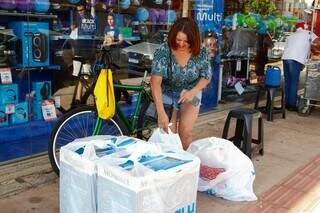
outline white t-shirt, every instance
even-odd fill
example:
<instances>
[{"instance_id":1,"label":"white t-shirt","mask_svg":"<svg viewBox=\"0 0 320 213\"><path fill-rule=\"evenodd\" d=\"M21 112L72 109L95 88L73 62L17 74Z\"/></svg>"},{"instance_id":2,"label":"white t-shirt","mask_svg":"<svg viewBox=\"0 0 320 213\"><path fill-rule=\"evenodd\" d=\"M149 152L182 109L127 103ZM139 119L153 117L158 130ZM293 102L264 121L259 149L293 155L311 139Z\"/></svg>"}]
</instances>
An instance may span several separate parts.
<instances>
[{"instance_id":1,"label":"white t-shirt","mask_svg":"<svg viewBox=\"0 0 320 213\"><path fill-rule=\"evenodd\" d=\"M317 38L317 37L313 32L305 30L298 28L296 32L293 34L287 37L286 43L284 51L282 58L284 60L294 60L302 64L305 64L307 60L310 51L311 43L313 40Z\"/></svg>"}]
</instances>

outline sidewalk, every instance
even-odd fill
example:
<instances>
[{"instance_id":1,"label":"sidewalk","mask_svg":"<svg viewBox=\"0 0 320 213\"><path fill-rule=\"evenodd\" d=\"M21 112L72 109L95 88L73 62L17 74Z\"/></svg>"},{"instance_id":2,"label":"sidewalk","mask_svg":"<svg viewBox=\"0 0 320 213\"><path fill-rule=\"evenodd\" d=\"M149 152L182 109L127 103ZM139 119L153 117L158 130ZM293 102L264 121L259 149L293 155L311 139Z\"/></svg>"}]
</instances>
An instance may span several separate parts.
<instances>
[{"instance_id":1,"label":"sidewalk","mask_svg":"<svg viewBox=\"0 0 320 213\"><path fill-rule=\"evenodd\" d=\"M254 155L252 159L255 166L257 176L254 185L254 191L259 198L257 202L232 202L224 200L220 198L210 197L203 193L198 193L197 208L197 212L201 213L212 212L310 212L319 212L320 203L320 109L315 109L309 117L299 117L295 112L287 112L287 119L282 119L280 114L275 115L274 122L268 122L264 119L265 148L265 152L264 156ZM10 165L0 166L0 213L5 212L59 212L58 180L51 170L46 156L41 156L33 159ZM223 127L225 118L229 110L223 110L219 112L210 113L203 115L198 119L196 127L194 131L194 139L197 139L212 136L221 137ZM231 125L230 130L235 128Z\"/></svg>"}]
</instances>

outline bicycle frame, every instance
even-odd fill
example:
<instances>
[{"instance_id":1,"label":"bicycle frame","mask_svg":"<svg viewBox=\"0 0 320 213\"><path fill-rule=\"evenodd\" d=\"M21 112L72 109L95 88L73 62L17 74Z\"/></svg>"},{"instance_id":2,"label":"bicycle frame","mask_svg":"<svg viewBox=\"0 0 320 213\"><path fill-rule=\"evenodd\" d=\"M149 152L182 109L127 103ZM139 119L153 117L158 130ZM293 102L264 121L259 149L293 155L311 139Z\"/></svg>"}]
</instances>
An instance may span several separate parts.
<instances>
[{"instance_id":1,"label":"bicycle frame","mask_svg":"<svg viewBox=\"0 0 320 213\"><path fill-rule=\"evenodd\" d=\"M138 96L137 101L135 105L135 109L133 115L132 115L129 120L125 115L120 106L119 103L116 103L116 112L115 112L126 127L130 134L130 135L134 134L138 131L137 126L138 117L139 111L141 107L141 104L143 96L145 96L151 98L151 97L145 89L146 87L143 79L143 82L139 85L130 85L118 84L114 84L114 89L117 90L135 91L139 93ZM103 119L99 118L98 117L94 130L93 135L98 135L101 128L102 123Z\"/></svg>"}]
</instances>

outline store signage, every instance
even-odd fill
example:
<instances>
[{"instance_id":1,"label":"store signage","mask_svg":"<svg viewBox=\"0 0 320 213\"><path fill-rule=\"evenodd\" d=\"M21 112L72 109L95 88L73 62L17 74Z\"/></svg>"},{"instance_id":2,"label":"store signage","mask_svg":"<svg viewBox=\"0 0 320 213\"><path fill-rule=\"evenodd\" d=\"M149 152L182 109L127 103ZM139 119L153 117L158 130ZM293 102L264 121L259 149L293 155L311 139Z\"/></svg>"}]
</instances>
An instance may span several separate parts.
<instances>
[{"instance_id":1,"label":"store signage","mask_svg":"<svg viewBox=\"0 0 320 213\"><path fill-rule=\"evenodd\" d=\"M209 31L220 32L221 30L222 23L223 19L223 9L224 1L222 0L196 0L194 5L195 15L195 21L196 19L198 25L201 32Z\"/></svg>"}]
</instances>

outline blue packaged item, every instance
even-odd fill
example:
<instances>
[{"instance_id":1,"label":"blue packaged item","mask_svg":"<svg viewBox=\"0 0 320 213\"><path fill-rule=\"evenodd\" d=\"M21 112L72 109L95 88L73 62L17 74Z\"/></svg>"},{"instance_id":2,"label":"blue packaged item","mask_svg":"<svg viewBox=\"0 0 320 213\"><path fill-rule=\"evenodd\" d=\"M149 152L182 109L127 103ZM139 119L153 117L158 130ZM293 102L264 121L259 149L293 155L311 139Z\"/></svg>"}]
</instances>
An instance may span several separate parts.
<instances>
[{"instance_id":1,"label":"blue packaged item","mask_svg":"<svg viewBox=\"0 0 320 213\"><path fill-rule=\"evenodd\" d=\"M14 34L17 36L18 40L16 49L17 61L17 67L34 67L49 66L49 24L46 22L35 22L19 21L9 23L9 28L13 29Z\"/></svg>"},{"instance_id":2,"label":"blue packaged item","mask_svg":"<svg viewBox=\"0 0 320 213\"><path fill-rule=\"evenodd\" d=\"M51 98L52 91L51 86L51 82L49 81L41 81L39 82L32 82L32 89L35 93L34 96L34 100L38 101L47 100Z\"/></svg>"},{"instance_id":3,"label":"blue packaged item","mask_svg":"<svg viewBox=\"0 0 320 213\"><path fill-rule=\"evenodd\" d=\"M281 84L281 70L280 68L276 66L271 66L273 67L268 67L266 72L265 81L265 85L268 86L275 87L279 87Z\"/></svg>"},{"instance_id":4,"label":"blue packaged item","mask_svg":"<svg viewBox=\"0 0 320 213\"><path fill-rule=\"evenodd\" d=\"M38 101L34 100L32 106L32 116L33 120L43 120L42 107L42 101Z\"/></svg>"},{"instance_id":5,"label":"blue packaged item","mask_svg":"<svg viewBox=\"0 0 320 213\"><path fill-rule=\"evenodd\" d=\"M10 104L14 104L18 103L18 85L16 84L2 84L4 85L0 85L0 105Z\"/></svg>"},{"instance_id":6,"label":"blue packaged item","mask_svg":"<svg viewBox=\"0 0 320 213\"><path fill-rule=\"evenodd\" d=\"M8 126L9 122L8 124L8 115L6 113L5 107L4 105L0 105L0 127L7 126Z\"/></svg>"},{"instance_id":7,"label":"blue packaged item","mask_svg":"<svg viewBox=\"0 0 320 213\"><path fill-rule=\"evenodd\" d=\"M15 105L15 113L11 114L10 117L10 123L13 124L25 123L28 122L28 103L26 102L22 102Z\"/></svg>"},{"instance_id":8,"label":"blue packaged item","mask_svg":"<svg viewBox=\"0 0 320 213\"><path fill-rule=\"evenodd\" d=\"M191 160L182 160L180 159L167 156L160 155L154 156L146 155L142 155L138 161L138 162L142 164L150 169L154 170L152 171L166 170L191 162ZM119 165L119 166L128 170L132 169L132 168L134 164L131 160L128 160L128 161L124 163Z\"/></svg>"}]
</instances>

